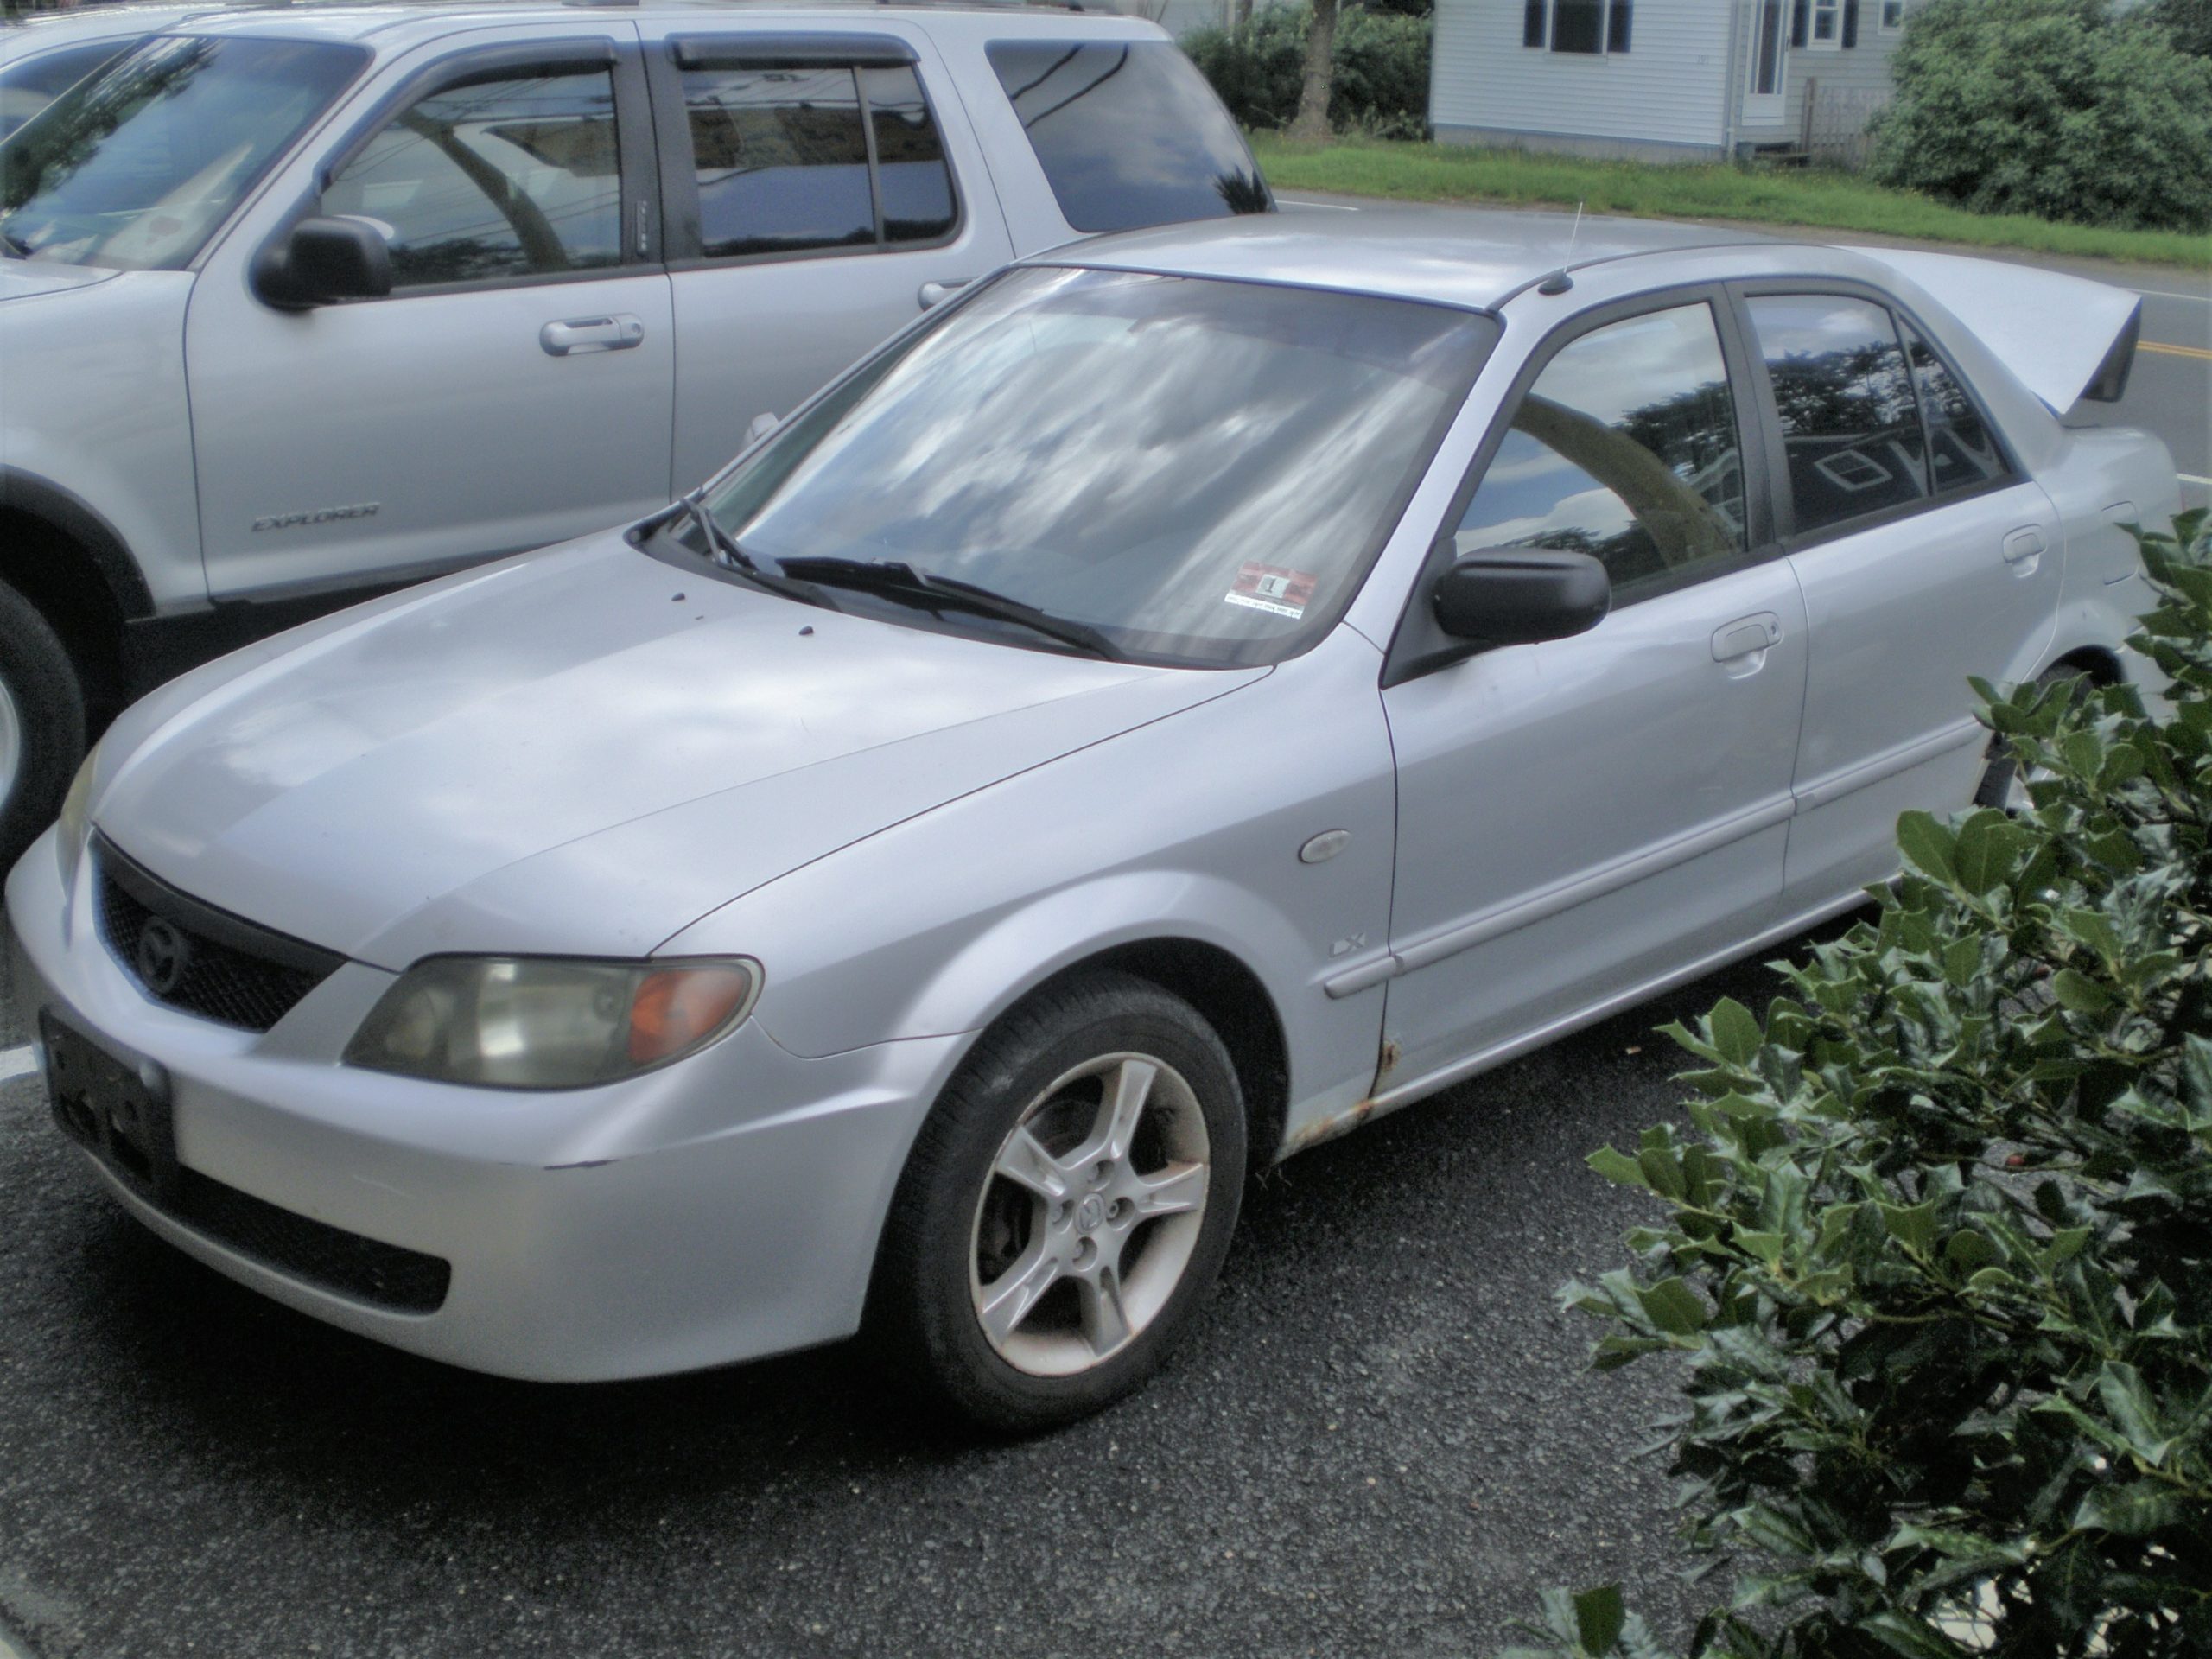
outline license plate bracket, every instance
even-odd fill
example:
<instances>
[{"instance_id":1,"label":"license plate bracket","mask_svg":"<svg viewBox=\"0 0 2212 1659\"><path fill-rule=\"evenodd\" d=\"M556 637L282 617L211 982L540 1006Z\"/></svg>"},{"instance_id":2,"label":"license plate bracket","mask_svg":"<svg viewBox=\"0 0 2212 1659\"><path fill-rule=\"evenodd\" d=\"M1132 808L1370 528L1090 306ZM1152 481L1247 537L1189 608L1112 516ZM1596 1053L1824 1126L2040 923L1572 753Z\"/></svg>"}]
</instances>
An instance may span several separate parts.
<instances>
[{"instance_id":1,"label":"license plate bracket","mask_svg":"<svg viewBox=\"0 0 2212 1659\"><path fill-rule=\"evenodd\" d=\"M135 1066L113 1055L48 1008L39 1014L39 1033L46 1055L49 1100L54 1118L63 1132L91 1152L133 1192L160 1205L173 1201L180 1180L167 1076L151 1062Z\"/></svg>"}]
</instances>

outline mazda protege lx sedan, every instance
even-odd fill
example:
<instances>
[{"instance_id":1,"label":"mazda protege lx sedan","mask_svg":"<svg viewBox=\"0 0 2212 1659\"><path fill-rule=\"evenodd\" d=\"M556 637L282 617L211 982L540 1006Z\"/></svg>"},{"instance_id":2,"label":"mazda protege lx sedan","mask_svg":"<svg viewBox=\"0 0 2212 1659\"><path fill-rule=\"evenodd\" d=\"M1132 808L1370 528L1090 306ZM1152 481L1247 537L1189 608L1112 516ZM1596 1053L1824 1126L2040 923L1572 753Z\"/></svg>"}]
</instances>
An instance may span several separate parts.
<instances>
[{"instance_id":1,"label":"mazda protege lx sedan","mask_svg":"<svg viewBox=\"0 0 2212 1659\"><path fill-rule=\"evenodd\" d=\"M1364 213L1252 218L1105 238L1014 265L935 309L804 404L697 493L639 523L391 595L227 657L150 696L118 721L6 888L18 963L59 1122L120 1204L175 1246L294 1308L413 1352L516 1378L589 1380L703 1368L874 1330L901 1376L972 1419L1011 1430L1066 1421L1130 1390L1192 1321L1225 1255L1246 1173L1854 905L1895 868L1895 817L2002 792L1967 680L2147 674L2121 644L2150 596L2123 522L2163 523L2178 505L2173 464L2152 438L2060 424L2079 394L2115 395L2133 353L2135 296L2076 280L1959 258L1725 241L1683 229Z\"/></svg>"}]
</instances>

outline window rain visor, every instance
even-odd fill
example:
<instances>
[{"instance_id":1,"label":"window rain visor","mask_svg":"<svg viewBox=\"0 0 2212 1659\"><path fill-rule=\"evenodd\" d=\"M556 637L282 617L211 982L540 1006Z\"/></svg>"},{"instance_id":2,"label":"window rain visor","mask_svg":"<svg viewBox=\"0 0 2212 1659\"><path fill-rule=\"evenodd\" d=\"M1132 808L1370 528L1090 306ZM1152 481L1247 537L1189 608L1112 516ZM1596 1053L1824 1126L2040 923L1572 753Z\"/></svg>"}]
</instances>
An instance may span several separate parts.
<instances>
[{"instance_id":1,"label":"window rain visor","mask_svg":"<svg viewBox=\"0 0 2212 1659\"><path fill-rule=\"evenodd\" d=\"M1049 267L1013 270L932 327L888 350L798 417L712 488L707 505L754 561L834 558L903 567L924 578L968 583L1096 632L1126 658L1208 667L1274 663L1307 646L1340 615L1398 517L1497 336L1488 316L1411 302L1227 281ZM1037 646L1039 638L974 615L909 603L901 610L841 588L838 605Z\"/></svg>"},{"instance_id":2,"label":"window rain visor","mask_svg":"<svg viewBox=\"0 0 2212 1659\"><path fill-rule=\"evenodd\" d=\"M178 269L189 263L238 200L369 59L365 50L349 46L252 37L159 36L64 93L0 145L0 234L9 254L83 265L126 269Z\"/></svg>"}]
</instances>

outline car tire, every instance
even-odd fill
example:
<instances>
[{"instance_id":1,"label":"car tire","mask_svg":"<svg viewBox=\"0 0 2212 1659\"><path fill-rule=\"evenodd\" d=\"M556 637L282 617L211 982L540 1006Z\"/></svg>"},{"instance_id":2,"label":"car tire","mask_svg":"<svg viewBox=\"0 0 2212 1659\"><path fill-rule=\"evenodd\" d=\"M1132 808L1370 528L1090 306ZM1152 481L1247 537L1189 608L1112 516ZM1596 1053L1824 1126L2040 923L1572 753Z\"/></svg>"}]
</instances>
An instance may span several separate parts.
<instances>
[{"instance_id":1,"label":"car tire","mask_svg":"<svg viewBox=\"0 0 2212 1659\"><path fill-rule=\"evenodd\" d=\"M80 682L68 653L44 616L16 590L0 582L0 874L3 874L57 814L85 748L86 718Z\"/></svg>"},{"instance_id":2,"label":"car tire","mask_svg":"<svg viewBox=\"0 0 2212 1659\"><path fill-rule=\"evenodd\" d=\"M1974 800L1977 807L1993 807L2018 815L2030 804L2025 792L2025 782L2009 745L2000 736L1992 739L1986 768ZM2034 683L2039 691L2061 684L2076 687L2078 695L2086 694L2094 683L2087 671L2075 664L2063 664L2049 668Z\"/></svg>"},{"instance_id":3,"label":"car tire","mask_svg":"<svg viewBox=\"0 0 2212 1659\"><path fill-rule=\"evenodd\" d=\"M1235 1067L1223 1042L1190 1004L1147 981L1119 973L1098 973L1039 993L987 1032L931 1111L901 1176L879 1255L869 1319L879 1352L896 1376L941 1411L996 1433L1032 1433L1078 1421L1130 1393L1150 1374L1204 1304L1225 1256L1240 1205L1246 1166L1246 1116Z\"/></svg>"}]
</instances>

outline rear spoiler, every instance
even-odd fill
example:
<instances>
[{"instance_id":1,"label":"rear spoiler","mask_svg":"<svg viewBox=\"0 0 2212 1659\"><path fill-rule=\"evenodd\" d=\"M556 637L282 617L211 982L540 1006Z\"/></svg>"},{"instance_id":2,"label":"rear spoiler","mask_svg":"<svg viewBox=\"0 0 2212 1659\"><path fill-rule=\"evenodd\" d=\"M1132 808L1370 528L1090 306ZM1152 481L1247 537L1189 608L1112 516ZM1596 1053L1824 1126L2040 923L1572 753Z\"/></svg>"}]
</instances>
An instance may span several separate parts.
<instances>
[{"instance_id":1,"label":"rear spoiler","mask_svg":"<svg viewBox=\"0 0 2212 1659\"><path fill-rule=\"evenodd\" d=\"M1984 258L1864 246L1853 251L1891 267L1958 317L2012 373L2056 414L2063 416L2077 400L2117 403L2126 391L2139 337L2141 297L2132 291L2090 280Z\"/></svg>"}]
</instances>

